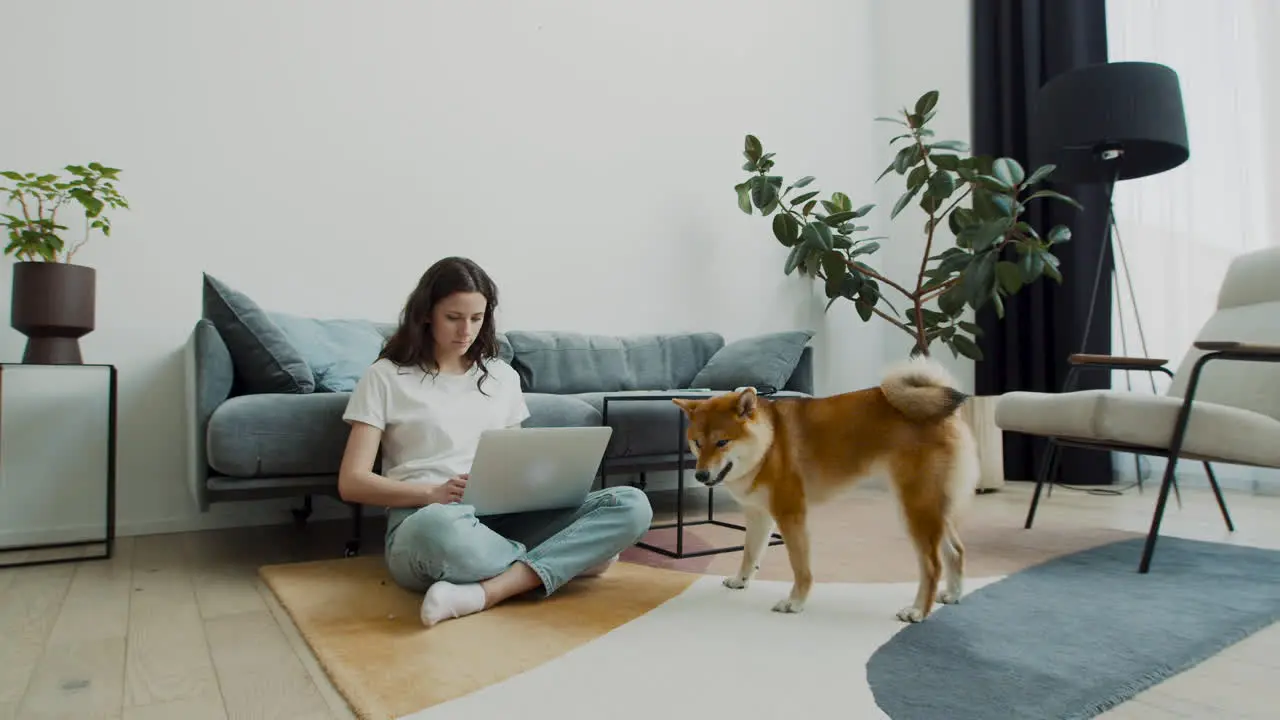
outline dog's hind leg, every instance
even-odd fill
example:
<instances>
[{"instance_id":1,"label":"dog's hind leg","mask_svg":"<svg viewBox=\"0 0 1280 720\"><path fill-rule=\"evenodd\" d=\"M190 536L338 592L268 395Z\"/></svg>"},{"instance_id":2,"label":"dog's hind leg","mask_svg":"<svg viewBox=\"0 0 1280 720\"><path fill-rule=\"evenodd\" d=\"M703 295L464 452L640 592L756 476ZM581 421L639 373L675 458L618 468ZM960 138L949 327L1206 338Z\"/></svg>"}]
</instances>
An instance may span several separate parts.
<instances>
[{"instance_id":1,"label":"dog's hind leg","mask_svg":"<svg viewBox=\"0 0 1280 720\"><path fill-rule=\"evenodd\" d=\"M811 588L813 579L810 564L810 545L806 517L803 511L792 511L777 517L777 524L785 543L794 578L793 585L789 596L774 605L773 611L785 613L798 613L802 611Z\"/></svg>"},{"instance_id":2,"label":"dog's hind leg","mask_svg":"<svg viewBox=\"0 0 1280 720\"><path fill-rule=\"evenodd\" d=\"M938 480L938 472L928 460L917 455L905 453L894 459L891 467L893 480L909 534L917 554L919 567L919 584L914 604L899 611L896 618L905 622L920 622L927 618L934 604L943 567L942 546L945 542L948 502L943 484ZM947 544L949 553L957 550ZM948 560L954 560L956 556L952 553Z\"/></svg>"},{"instance_id":3,"label":"dog's hind leg","mask_svg":"<svg viewBox=\"0 0 1280 720\"><path fill-rule=\"evenodd\" d=\"M774 526L773 518L766 508L747 505L745 509L745 543L740 568L736 576L722 581L725 586L734 589L741 589L746 587L758 569L762 554Z\"/></svg>"},{"instance_id":4,"label":"dog's hind leg","mask_svg":"<svg viewBox=\"0 0 1280 720\"><path fill-rule=\"evenodd\" d=\"M964 566L964 557L965 549L952 520L948 519L945 523L945 537L941 547L944 578L944 590L936 596L939 603L948 604L954 604L959 602L963 594Z\"/></svg>"},{"instance_id":5,"label":"dog's hind leg","mask_svg":"<svg viewBox=\"0 0 1280 720\"><path fill-rule=\"evenodd\" d=\"M920 576L917 593L914 604L899 611L897 618L905 622L920 622L927 618L932 609L942 571L941 545L944 541L944 522L940 515L927 506L908 508L907 518L908 528L918 556Z\"/></svg>"}]
</instances>

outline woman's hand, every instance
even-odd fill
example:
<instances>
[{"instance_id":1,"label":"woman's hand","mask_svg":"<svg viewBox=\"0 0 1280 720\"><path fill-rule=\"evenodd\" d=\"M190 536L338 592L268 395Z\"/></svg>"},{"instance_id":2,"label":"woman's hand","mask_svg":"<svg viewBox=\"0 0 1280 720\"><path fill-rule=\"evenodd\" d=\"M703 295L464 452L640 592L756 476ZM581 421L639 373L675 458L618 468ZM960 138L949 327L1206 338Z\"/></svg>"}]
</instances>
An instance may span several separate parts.
<instances>
[{"instance_id":1,"label":"woman's hand","mask_svg":"<svg viewBox=\"0 0 1280 720\"><path fill-rule=\"evenodd\" d=\"M449 504L461 501L468 477L467 473L452 478L440 485L434 487L428 491L429 503Z\"/></svg>"}]
</instances>

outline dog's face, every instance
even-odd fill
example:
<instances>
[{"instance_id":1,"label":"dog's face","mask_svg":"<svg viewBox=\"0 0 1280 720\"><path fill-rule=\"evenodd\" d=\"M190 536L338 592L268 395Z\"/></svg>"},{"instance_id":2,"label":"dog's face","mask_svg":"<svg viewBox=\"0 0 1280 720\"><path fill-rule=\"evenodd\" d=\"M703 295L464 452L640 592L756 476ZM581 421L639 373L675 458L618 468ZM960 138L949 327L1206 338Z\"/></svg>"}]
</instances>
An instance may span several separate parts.
<instances>
[{"instance_id":1,"label":"dog's face","mask_svg":"<svg viewBox=\"0 0 1280 720\"><path fill-rule=\"evenodd\" d=\"M744 472L756 465L764 451L767 439L759 418L758 398L753 388L706 399L672 399L688 416L687 438L691 452L696 459L695 480L708 487L713 487Z\"/></svg>"}]
</instances>

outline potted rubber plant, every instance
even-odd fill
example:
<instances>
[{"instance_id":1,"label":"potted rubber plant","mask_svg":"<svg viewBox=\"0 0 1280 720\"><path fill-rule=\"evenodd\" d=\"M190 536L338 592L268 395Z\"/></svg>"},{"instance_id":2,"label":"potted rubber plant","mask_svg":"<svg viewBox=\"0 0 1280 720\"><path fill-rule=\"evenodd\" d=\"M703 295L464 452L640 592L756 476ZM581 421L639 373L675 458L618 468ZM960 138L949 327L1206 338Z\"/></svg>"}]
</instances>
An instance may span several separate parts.
<instances>
[{"instance_id":1,"label":"potted rubber plant","mask_svg":"<svg viewBox=\"0 0 1280 720\"><path fill-rule=\"evenodd\" d=\"M74 257L96 231L110 237L111 225L106 209L130 207L115 185L121 170L94 162L87 165L68 165L63 169L69 174L0 171L0 194L7 196L7 211L0 214L0 224L7 232L5 255L15 257L12 281L11 326L29 338L21 362L29 364L83 364L78 340L95 329L96 275L94 268L73 263ZM66 218L75 214L77 206L84 219L83 235L70 242L64 237L69 229Z\"/></svg>"},{"instance_id":2,"label":"potted rubber plant","mask_svg":"<svg viewBox=\"0 0 1280 720\"><path fill-rule=\"evenodd\" d=\"M753 134L745 137L743 170L752 174L735 187L739 209L749 215L772 216L772 236L787 250L783 270L822 281L829 309L838 299L850 302L864 323L876 317L911 337L913 355L928 355L938 342L956 355L981 362L980 327L964 317L967 311L992 306L999 319L1004 317L1004 300L1045 276L1062 283L1055 246L1071 240L1071 231L1065 224L1039 230L1021 218L1028 204L1039 199L1065 202L1080 208L1075 199L1039 185L1056 169L1050 164L1027 171L1013 158L970 155L964 142L937 139L928 123L935 117L939 92L928 91L896 117L876 118L902 127L888 143L897 150L876 181L895 173L906 182L888 217L892 221L914 201L923 212L923 252L914 274L896 279L872 266L872 257L889 237L868 235L863 219L875 205L855 206L847 194L836 191L824 199L809 175L788 183L774 171L775 158ZM1002 484L1000 433L993 420L994 398L978 397L965 406L983 449L985 483ZM943 229L955 238L950 247L940 248Z\"/></svg>"}]
</instances>

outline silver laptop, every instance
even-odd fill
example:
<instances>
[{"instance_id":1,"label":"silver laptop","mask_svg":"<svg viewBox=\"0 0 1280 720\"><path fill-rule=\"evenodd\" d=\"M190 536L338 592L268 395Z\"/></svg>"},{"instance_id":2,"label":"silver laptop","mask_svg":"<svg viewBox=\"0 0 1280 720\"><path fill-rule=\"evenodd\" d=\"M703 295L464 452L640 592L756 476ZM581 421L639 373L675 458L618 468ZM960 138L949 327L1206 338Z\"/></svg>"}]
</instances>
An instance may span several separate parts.
<instances>
[{"instance_id":1,"label":"silver laptop","mask_svg":"<svg viewBox=\"0 0 1280 720\"><path fill-rule=\"evenodd\" d=\"M612 431L608 426L513 428L490 430L482 432L461 503L473 506L477 516L578 507L583 503L595 480Z\"/></svg>"}]
</instances>

